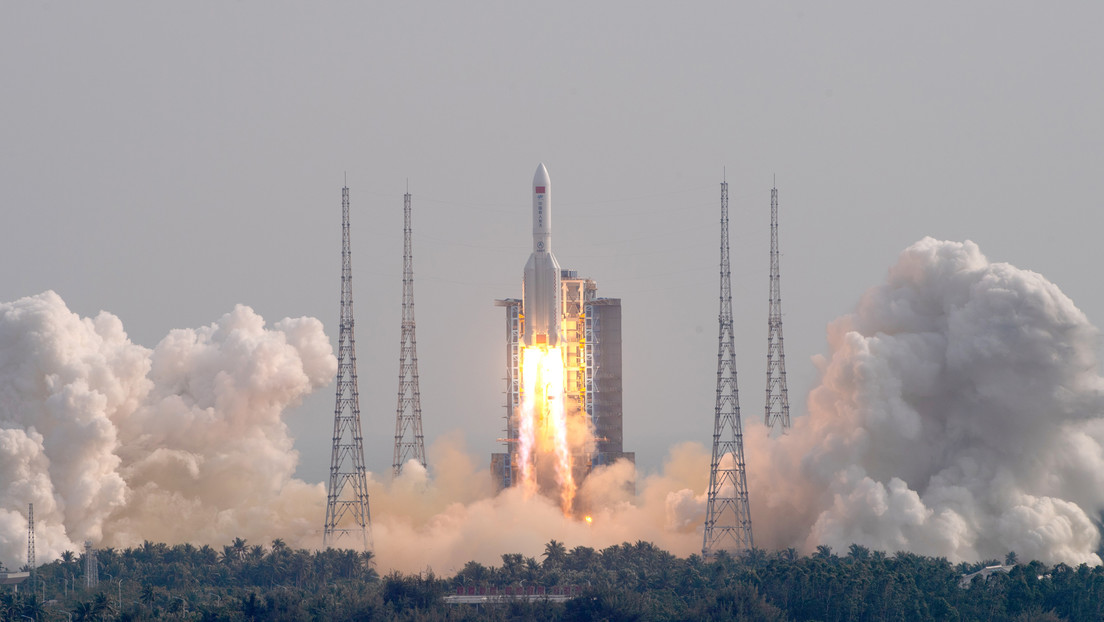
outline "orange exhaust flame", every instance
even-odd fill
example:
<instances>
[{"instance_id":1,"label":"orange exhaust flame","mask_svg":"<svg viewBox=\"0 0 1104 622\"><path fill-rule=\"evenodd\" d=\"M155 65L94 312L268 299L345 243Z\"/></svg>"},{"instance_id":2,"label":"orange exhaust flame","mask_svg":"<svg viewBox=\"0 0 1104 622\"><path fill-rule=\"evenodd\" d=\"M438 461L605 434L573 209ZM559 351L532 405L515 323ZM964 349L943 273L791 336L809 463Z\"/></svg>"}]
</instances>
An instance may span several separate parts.
<instances>
[{"instance_id":1,"label":"orange exhaust flame","mask_svg":"<svg viewBox=\"0 0 1104 622\"><path fill-rule=\"evenodd\" d=\"M572 452L569 445L566 407L564 401L564 371L563 354L560 348L538 345L523 348L521 362L522 400L518 423L519 443L518 454L520 482L527 494L540 491L538 466L550 461L552 465L552 474L564 515L571 514L577 487L573 475Z\"/></svg>"}]
</instances>

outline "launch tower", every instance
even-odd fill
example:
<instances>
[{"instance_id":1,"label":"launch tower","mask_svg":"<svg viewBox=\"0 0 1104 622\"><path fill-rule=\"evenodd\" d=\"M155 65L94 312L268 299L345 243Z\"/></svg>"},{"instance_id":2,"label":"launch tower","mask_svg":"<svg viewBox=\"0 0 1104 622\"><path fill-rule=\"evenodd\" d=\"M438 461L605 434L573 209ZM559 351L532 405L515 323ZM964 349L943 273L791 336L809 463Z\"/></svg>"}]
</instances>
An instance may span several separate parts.
<instances>
[{"instance_id":1,"label":"launch tower","mask_svg":"<svg viewBox=\"0 0 1104 622\"><path fill-rule=\"evenodd\" d=\"M371 525L361 429L356 365L350 243L349 190L347 186L342 188L342 265L337 380L333 440L327 506L323 538L323 547L337 547L345 537L354 538L363 551L372 550Z\"/></svg>"},{"instance_id":2,"label":"launch tower","mask_svg":"<svg viewBox=\"0 0 1104 622\"><path fill-rule=\"evenodd\" d=\"M393 468L394 477L400 475L404 464L412 458L426 466L422 426L419 381L416 350L411 233L411 196L408 191L404 196L404 239L403 286L398 397Z\"/></svg>"},{"instance_id":3,"label":"launch tower","mask_svg":"<svg viewBox=\"0 0 1104 622\"><path fill-rule=\"evenodd\" d=\"M572 481L579 485L593 467L611 464L622 457L634 462L635 454L623 451L622 414L621 299L599 297L595 281L578 275L577 271L561 269L551 250L551 187L546 168L540 165L534 178L533 233L533 250L525 269L523 282L524 298L496 300L496 305L505 308L506 410L505 451L491 455L491 468L496 486L502 488L519 485L531 456L525 454L525 435L534 433L525 427L526 398L523 377L524 350L533 346L555 345L559 350L562 358L562 393L563 409L572 421L582 421L589 431L591 444L572 446Z\"/></svg>"},{"instance_id":4,"label":"launch tower","mask_svg":"<svg viewBox=\"0 0 1104 622\"><path fill-rule=\"evenodd\" d=\"M770 260L770 283L769 304L766 393L764 422L769 431L777 430L783 433L790 428L789 406L784 354L780 286L778 231L778 192L776 187L771 189Z\"/></svg>"},{"instance_id":5,"label":"launch tower","mask_svg":"<svg viewBox=\"0 0 1104 622\"><path fill-rule=\"evenodd\" d=\"M717 377L714 432L703 545L703 557L713 557L719 549L739 553L753 548L752 531L747 489L735 359L729 253L728 191L727 182L721 183L720 302Z\"/></svg>"}]
</instances>

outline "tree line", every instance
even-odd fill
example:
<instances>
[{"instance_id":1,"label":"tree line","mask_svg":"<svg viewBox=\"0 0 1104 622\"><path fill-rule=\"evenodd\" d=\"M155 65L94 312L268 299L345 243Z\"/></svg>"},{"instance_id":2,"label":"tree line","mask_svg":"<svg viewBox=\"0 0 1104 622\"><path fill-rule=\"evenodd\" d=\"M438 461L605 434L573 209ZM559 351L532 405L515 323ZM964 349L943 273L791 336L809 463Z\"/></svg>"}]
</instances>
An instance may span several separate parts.
<instances>
[{"instance_id":1,"label":"tree line","mask_svg":"<svg viewBox=\"0 0 1104 622\"><path fill-rule=\"evenodd\" d=\"M963 576L999 561L955 565L944 559L901 552L889 554L854 545L842 556L823 546L805 557L792 549L775 552L752 550L738 557L722 553L709 560L695 554L681 559L643 540L597 549L549 541L539 558L515 553L502 554L500 565L469 562L453 576L439 576L430 570L412 574L392 572L380 577L371 553L334 549L311 551L291 548L278 539L263 547L239 538L220 549L148 542L120 551L110 548L96 550L99 582L95 588L85 587L83 555L66 552L59 559L36 569L34 585L0 591L0 620L321 620L694 620L715 619L851 621L914 620L1104 620L1104 567L1018 563L1013 552L1004 560L1014 567L960 586ZM564 602L510 598L493 604L449 604L445 597L472 586L486 588L579 586L578 596Z\"/></svg>"}]
</instances>

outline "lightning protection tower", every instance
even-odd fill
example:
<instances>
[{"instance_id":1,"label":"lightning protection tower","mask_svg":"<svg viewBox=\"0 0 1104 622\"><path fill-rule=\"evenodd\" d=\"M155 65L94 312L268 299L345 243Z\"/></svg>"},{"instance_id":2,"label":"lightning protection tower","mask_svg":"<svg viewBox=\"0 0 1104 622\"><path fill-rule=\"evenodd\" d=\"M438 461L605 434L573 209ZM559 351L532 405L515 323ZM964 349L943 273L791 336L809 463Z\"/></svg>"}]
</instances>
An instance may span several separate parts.
<instances>
[{"instance_id":1,"label":"lightning protection tower","mask_svg":"<svg viewBox=\"0 0 1104 622\"><path fill-rule=\"evenodd\" d=\"M371 550L372 546L370 515L360 418L356 365L350 243L349 190L347 186L342 188L342 262L338 362L332 455L323 543L324 548L337 547L343 538L355 538L363 551Z\"/></svg>"},{"instance_id":2,"label":"lightning protection tower","mask_svg":"<svg viewBox=\"0 0 1104 622\"><path fill-rule=\"evenodd\" d=\"M29 503L28 514L28 533L27 556L27 564L30 574L30 585L33 593L36 577L35 543L34 530L34 526L33 503Z\"/></svg>"},{"instance_id":3,"label":"lightning protection tower","mask_svg":"<svg viewBox=\"0 0 1104 622\"><path fill-rule=\"evenodd\" d=\"M777 430L784 434L790 427L789 407L784 354L780 288L778 229L778 194L776 186L771 191L770 259L767 366L765 411L764 422L769 431Z\"/></svg>"},{"instance_id":4,"label":"lightning protection tower","mask_svg":"<svg viewBox=\"0 0 1104 622\"><path fill-rule=\"evenodd\" d=\"M404 196L404 244L402 312L398 394L393 469L394 476L400 475L404 464L412 458L426 466L422 428L419 381L416 348L411 235L411 196L408 191Z\"/></svg>"},{"instance_id":5,"label":"lightning protection tower","mask_svg":"<svg viewBox=\"0 0 1104 622\"><path fill-rule=\"evenodd\" d=\"M703 544L703 556L708 558L723 550L740 553L753 548L752 530L747 490L735 360L729 254L728 192L727 183L722 181L721 188L720 302L718 356L715 417L711 466Z\"/></svg>"}]
</instances>

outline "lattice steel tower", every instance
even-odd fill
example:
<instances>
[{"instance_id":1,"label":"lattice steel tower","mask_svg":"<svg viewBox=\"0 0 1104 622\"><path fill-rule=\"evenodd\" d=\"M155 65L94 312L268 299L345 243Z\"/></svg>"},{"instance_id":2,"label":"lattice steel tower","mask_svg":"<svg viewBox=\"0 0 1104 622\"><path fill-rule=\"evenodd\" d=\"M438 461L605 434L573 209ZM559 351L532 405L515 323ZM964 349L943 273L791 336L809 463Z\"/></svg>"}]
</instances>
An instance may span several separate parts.
<instances>
[{"instance_id":1,"label":"lattice steel tower","mask_svg":"<svg viewBox=\"0 0 1104 622\"><path fill-rule=\"evenodd\" d=\"M336 547L344 537L358 538L362 550L372 550L371 522L360 418L355 347L351 265L349 211L349 190L347 186L342 188L342 264L338 364L332 454L323 547Z\"/></svg>"},{"instance_id":2,"label":"lattice steel tower","mask_svg":"<svg viewBox=\"0 0 1104 622\"><path fill-rule=\"evenodd\" d=\"M30 585L33 593L37 573L36 571L35 548L34 526L33 503L30 503L28 510L28 534L27 557L27 564L30 574Z\"/></svg>"},{"instance_id":3,"label":"lattice steel tower","mask_svg":"<svg viewBox=\"0 0 1104 622\"><path fill-rule=\"evenodd\" d=\"M729 252L728 192L727 183L722 181L721 188L720 301L718 357L714 435L703 544L703 557L711 557L721 550L741 553L754 547L747 489L735 361Z\"/></svg>"},{"instance_id":4,"label":"lattice steel tower","mask_svg":"<svg viewBox=\"0 0 1104 622\"><path fill-rule=\"evenodd\" d=\"M404 246L402 314L398 393L393 470L395 477L400 474L405 463L412 458L426 466L422 428L419 381L416 349L413 280L411 232L411 196L408 191L404 196Z\"/></svg>"},{"instance_id":5,"label":"lattice steel tower","mask_svg":"<svg viewBox=\"0 0 1104 622\"><path fill-rule=\"evenodd\" d=\"M98 562L95 550L91 541L84 541L84 558L85 588L92 589L98 587Z\"/></svg>"},{"instance_id":6,"label":"lattice steel tower","mask_svg":"<svg viewBox=\"0 0 1104 622\"><path fill-rule=\"evenodd\" d=\"M777 429L784 434L790 427L790 421L783 338L780 286L778 231L778 195L777 188L772 188L771 193L770 257L770 283L768 325L768 338L765 409L764 422L770 432Z\"/></svg>"}]
</instances>

